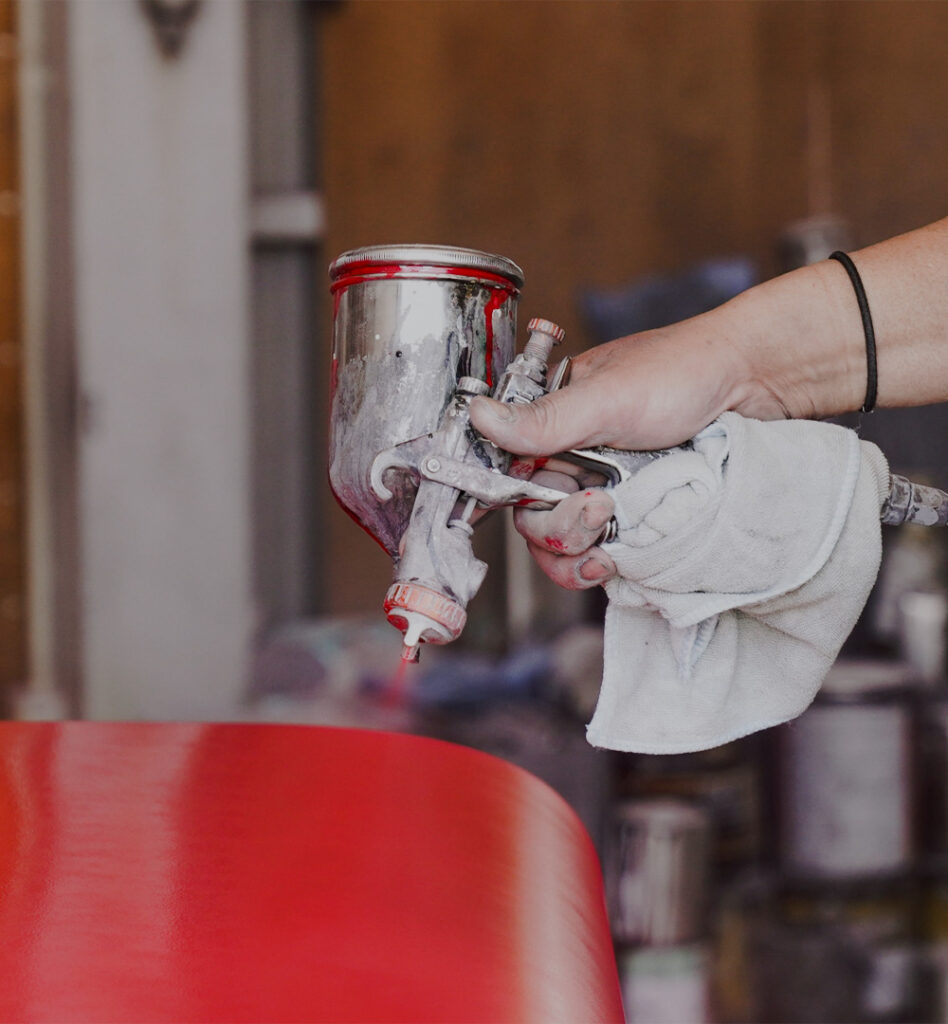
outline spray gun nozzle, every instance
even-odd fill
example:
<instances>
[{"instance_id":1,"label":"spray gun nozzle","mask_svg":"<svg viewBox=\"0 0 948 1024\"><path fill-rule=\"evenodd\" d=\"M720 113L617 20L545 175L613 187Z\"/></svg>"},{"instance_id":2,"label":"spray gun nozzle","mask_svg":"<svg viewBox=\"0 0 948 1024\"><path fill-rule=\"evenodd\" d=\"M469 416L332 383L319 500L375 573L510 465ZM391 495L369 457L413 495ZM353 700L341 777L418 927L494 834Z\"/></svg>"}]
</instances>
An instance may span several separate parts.
<instances>
[{"instance_id":1,"label":"spray gun nozzle","mask_svg":"<svg viewBox=\"0 0 948 1024\"><path fill-rule=\"evenodd\" d=\"M418 663L420 659L420 643L416 643L410 645L406 643L403 647L402 651L401 660L408 663Z\"/></svg>"}]
</instances>

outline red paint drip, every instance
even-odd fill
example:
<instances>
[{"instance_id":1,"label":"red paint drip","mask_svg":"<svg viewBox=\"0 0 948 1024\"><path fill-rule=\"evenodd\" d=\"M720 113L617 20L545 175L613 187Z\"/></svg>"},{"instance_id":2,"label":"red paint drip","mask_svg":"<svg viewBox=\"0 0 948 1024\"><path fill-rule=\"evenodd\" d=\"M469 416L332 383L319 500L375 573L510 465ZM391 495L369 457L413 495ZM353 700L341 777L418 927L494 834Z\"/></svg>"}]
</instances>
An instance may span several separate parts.
<instances>
[{"instance_id":1,"label":"red paint drip","mask_svg":"<svg viewBox=\"0 0 948 1024\"><path fill-rule=\"evenodd\" d=\"M486 375L485 380L489 387L493 387L493 359L494 355L493 322L493 314L500 309L510 296L508 291L501 289L493 289L485 307L485 369Z\"/></svg>"}]
</instances>

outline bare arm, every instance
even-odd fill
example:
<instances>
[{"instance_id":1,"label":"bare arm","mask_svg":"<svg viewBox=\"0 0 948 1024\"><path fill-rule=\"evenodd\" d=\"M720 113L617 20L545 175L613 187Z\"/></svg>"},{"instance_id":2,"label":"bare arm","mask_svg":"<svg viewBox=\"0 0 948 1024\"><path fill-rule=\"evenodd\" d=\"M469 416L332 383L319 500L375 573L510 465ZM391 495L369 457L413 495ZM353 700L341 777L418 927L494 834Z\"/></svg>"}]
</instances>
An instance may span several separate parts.
<instances>
[{"instance_id":1,"label":"bare arm","mask_svg":"<svg viewBox=\"0 0 948 1024\"><path fill-rule=\"evenodd\" d=\"M510 452L543 455L599 443L632 450L663 448L688 439L727 409L760 419L824 417L860 408L865 398L867 371L863 328L854 291L844 268L835 261L826 261L759 284L718 309L667 328L621 339L595 348L576 359L570 386L524 407L501 406L487 399L475 399L470 412L475 426ZM876 334L879 406L916 405L948 400L948 223L947 219L852 254L867 294ZM610 494L594 488L578 490L551 512L517 511L514 519L541 568L558 584L574 590L598 585L616 574L611 557L594 543L613 510ZM572 491L577 483L544 470L537 480Z\"/></svg>"},{"instance_id":2,"label":"bare arm","mask_svg":"<svg viewBox=\"0 0 948 1024\"><path fill-rule=\"evenodd\" d=\"M827 416L860 408L866 392L866 359L862 325L853 289L842 265L827 260L760 284L715 310L667 328L619 339L588 351L574 361L571 386L526 407L501 407L487 399L476 399L471 409L474 425L505 448L519 453L547 455L573 447L600 444L630 449L659 448L684 441L729 408L760 419ZM916 405L948 400L948 218L852 254L867 293L877 336L879 406Z\"/></svg>"}]
</instances>

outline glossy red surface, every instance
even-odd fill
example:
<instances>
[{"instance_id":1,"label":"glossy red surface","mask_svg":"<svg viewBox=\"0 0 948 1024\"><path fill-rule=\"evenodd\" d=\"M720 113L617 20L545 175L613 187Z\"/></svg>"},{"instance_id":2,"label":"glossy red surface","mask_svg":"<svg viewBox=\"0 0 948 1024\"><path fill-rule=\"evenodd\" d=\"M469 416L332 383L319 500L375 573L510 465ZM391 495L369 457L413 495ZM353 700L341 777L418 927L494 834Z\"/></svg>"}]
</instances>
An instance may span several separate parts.
<instances>
[{"instance_id":1,"label":"glossy red surface","mask_svg":"<svg viewBox=\"0 0 948 1024\"><path fill-rule=\"evenodd\" d=\"M5 1021L622 1021L622 1011L595 853L576 816L552 790L519 769L477 752L415 737L310 726L78 723L0 723L0 1017Z\"/></svg>"}]
</instances>

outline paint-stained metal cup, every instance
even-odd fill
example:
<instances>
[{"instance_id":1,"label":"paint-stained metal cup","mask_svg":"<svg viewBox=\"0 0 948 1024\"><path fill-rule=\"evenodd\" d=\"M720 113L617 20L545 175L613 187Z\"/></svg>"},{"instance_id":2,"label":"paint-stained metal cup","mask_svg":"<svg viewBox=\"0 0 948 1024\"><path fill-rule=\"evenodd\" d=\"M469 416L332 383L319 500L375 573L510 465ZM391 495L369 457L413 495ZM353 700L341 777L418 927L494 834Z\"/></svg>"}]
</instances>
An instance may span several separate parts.
<instances>
[{"instance_id":1,"label":"paint-stained metal cup","mask_svg":"<svg viewBox=\"0 0 948 1024\"><path fill-rule=\"evenodd\" d=\"M617 806L607 850L605 870L613 935L622 944L656 946L688 944L705 936L709 881L711 824L709 814L699 806L672 799L627 800Z\"/></svg>"},{"instance_id":2,"label":"paint-stained metal cup","mask_svg":"<svg viewBox=\"0 0 948 1024\"><path fill-rule=\"evenodd\" d=\"M329 469L330 482L338 501L394 556L411 514L415 488L406 473L392 481L393 498L383 503L374 495L370 481L371 464L379 452L436 430L461 376L476 377L493 387L514 355L517 303L524 276L518 265L503 257L465 248L423 245L373 246L343 253L329 267L333 300L333 344Z\"/></svg>"}]
</instances>

